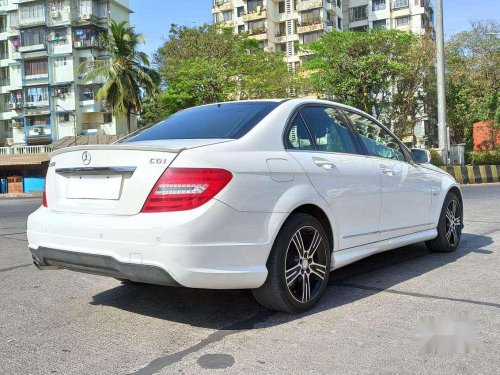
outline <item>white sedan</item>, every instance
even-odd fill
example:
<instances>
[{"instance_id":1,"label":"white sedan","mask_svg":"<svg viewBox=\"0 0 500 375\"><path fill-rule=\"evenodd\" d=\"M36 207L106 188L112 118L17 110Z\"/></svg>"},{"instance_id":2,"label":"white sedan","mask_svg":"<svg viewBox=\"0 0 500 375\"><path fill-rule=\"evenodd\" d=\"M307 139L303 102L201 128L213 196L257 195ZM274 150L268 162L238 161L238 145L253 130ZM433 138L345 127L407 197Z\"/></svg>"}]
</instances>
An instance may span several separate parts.
<instances>
[{"instance_id":1,"label":"white sedan","mask_svg":"<svg viewBox=\"0 0 500 375\"><path fill-rule=\"evenodd\" d=\"M42 207L30 216L28 222L29 245L35 264L41 269L68 269L114 277L129 282L213 289L252 289L257 300L266 307L280 311L299 312L316 305L327 285L330 271L374 254L422 241L433 251L453 252L459 244L463 225L463 203L460 188L451 176L428 163L428 154L421 150L409 150L385 127L372 117L354 108L326 101L295 99L221 103L184 110L151 127L139 131L113 145L73 147L56 151L51 155Z\"/></svg>"}]
</instances>

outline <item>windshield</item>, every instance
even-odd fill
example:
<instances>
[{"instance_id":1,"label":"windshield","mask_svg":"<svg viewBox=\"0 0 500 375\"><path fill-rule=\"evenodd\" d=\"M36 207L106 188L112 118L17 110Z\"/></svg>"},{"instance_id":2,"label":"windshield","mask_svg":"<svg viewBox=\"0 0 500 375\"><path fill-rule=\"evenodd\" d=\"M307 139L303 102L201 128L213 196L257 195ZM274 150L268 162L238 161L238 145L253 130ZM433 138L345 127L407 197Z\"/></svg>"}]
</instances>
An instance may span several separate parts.
<instances>
[{"instance_id":1,"label":"windshield","mask_svg":"<svg viewBox=\"0 0 500 375\"><path fill-rule=\"evenodd\" d=\"M262 101L260 102L250 102L222 103L208 106L196 107L181 111L169 117L163 121L155 125L144 129L124 139L122 142L133 142L159 140L180 139L237 139L243 136L280 104L280 102Z\"/></svg>"}]
</instances>

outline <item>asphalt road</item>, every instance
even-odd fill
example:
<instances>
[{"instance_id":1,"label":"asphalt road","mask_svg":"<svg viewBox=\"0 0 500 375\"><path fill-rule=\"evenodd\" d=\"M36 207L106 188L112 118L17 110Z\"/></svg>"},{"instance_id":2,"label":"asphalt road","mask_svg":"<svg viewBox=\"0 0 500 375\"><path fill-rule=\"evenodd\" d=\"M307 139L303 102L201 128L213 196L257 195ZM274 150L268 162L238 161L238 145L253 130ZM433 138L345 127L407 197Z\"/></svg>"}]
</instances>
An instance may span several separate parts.
<instances>
[{"instance_id":1,"label":"asphalt road","mask_svg":"<svg viewBox=\"0 0 500 375\"><path fill-rule=\"evenodd\" d=\"M324 299L315 309L305 314L295 316L262 310L247 291L210 291L146 286L124 285L113 279L64 271L39 271L32 266L27 247L25 228L26 216L41 203L36 200L0 200L0 374L183 374L226 373L399 374L499 374L500 364L500 184L465 187L466 225L462 246L453 254L431 254L421 245L407 247L375 256L334 272ZM419 323L419 319L440 319L453 314L465 322L469 346L451 348L458 336L445 330L440 337L451 338L446 347L423 347L417 336L430 325Z\"/></svg>"}]
</instances>

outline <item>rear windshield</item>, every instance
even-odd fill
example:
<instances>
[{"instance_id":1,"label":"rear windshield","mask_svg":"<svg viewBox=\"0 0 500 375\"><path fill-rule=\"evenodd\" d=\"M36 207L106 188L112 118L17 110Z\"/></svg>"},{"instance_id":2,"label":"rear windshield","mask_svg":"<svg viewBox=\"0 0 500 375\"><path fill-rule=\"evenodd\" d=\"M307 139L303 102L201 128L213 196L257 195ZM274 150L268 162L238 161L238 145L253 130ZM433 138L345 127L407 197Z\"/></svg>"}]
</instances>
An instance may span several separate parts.
<instances>
[{"instance_id":1,"label":"rear windshield","mask_svg":"<svg viewBox=\"0 0 500 375\"><path fill-rule=\"evenodd\" d=\"M198 107L193 108L181 111L169 117L163 121L155 125L144 129L126 138L121 142L133 142L157 140L182 139L239 139L247 133L266 116L280 104L279 102L264 102L249 102L227 103Z\"/></svg>"}]
</instances>

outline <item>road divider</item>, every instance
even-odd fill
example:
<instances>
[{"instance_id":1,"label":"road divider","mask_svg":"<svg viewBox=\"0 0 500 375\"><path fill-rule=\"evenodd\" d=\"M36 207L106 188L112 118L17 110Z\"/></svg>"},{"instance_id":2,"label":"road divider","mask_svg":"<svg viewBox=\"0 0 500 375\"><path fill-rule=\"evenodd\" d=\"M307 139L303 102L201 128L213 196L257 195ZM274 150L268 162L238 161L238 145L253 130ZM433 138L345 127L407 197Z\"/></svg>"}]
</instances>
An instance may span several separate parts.
<instances>
[{"instance_id":1,"label":"road divider","mask_svg":"<svg viewBox=\"0 0 500 375\"><path fill-rule=\"evenodd\" d=\"M456 179L458 183L463 184L474 184L491 183L500 182L499 175L500 177L500 165L471 166L470 165L466 166L443 166L440 168L451 174Z\"/></svg>"}]
</instances>

